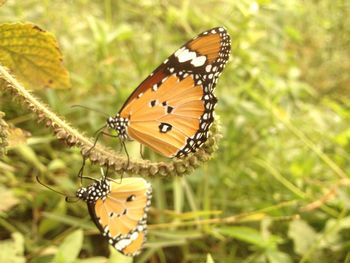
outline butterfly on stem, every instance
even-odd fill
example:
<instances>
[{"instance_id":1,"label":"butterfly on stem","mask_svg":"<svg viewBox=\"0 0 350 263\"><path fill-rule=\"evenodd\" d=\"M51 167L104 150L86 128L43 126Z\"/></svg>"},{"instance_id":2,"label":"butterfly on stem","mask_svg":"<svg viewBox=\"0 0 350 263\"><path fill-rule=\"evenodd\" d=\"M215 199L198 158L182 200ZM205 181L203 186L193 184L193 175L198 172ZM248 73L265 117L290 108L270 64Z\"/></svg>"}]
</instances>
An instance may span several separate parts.
<instances>
[{"instance_id":1,"label":"butterfly on stem","mask_svg":"<svg viewBox=\"0 0 350 263\"><path fill-rule=\"evenodd\" d=\"M87 187L81 187L77 192L76 196L87 203L89 213L93 221L101 233L116 250L128 256L134 256L139 253L145 240L147 227L147 213L151 203L151 186L147 181L142 178L124 178L120 184L107 178L103 178Z\"/></svg>"},{"instance_id":2,"label":"butterfly on stem","mask_svg":"<svg viewBox=\"0 0 350 263\"><path fill-rule=\"evenodd\" d=\"M124 178L121 182L117 182L103 175L100 180L80 175L80 179L87 179L95 181L89 187L81 187L76 191L75 200L73 201L74 197L66 196L66 200L70 202L76 201L80 199L86 202L91 218L101 233L116 250L127 256L135 256L139 254L146 239L147 225L147 213L151 204L152 190L150 183L142 178ZM42 185L51 190L59 194L64 195L64 194L41 182L37 176L37 181Z\"/></svg>"},{"instance_id":3,"label":"butterfly on stem","mask_svg":"<svg viewBox=\"0 0 350 263\"><path fill-rule=\"evenodd\" d=\"M149 147L164 156L183 158L192 152L196 152L209 136L209 129L214 120L214 107L217 101L214 91L218 78L222 72L230 56L231 40L226 30L222 27L218 27L207 30L185 44L169 57L144 80L134 91L125 102L118 114L107 119L107 127L117 131L118 135L122 140L133 139Z\"/></svg>"}]
</instances>

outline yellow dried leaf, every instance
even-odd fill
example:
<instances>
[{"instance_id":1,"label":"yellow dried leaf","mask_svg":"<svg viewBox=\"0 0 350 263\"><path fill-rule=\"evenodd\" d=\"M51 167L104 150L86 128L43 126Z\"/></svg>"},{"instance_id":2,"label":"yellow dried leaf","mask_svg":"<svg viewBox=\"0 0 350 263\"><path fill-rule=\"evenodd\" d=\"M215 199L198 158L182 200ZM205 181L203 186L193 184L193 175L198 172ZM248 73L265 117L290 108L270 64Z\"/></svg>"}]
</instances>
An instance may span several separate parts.
<instances>
[{"instance_id":1,"label":"yellow dried leaf","mask_svg":"<svg viewBox=\"0 0 350 263\"><path fill-rule=\"evenodd\" d=\"M9 128L8 133L8 146L10 147L14 147L19 145L24 144L27 142L27 138L31 135L29 133L19 128Z\"/></svg>"},{"instance_id":2,"label":"yellow dried leaf","mask_svg":"<svg viewBox=\"0 0 350 263\"><path fill-rule=\"evenodd\" d=\"M62 60L62 56L55 37L50 33L31 23L9 23L9 24L0 24L0 63L8 68L22 81L34 88L48 87L53 88L64 88L69 87L70 84L68 72L63 65Z\"/></svg>"},{"instance_id":3,"label":"yellow dried leaf","mask_svg":"<svg viewBox=\"0 0 350 263\"><path fill-rule=\"evenodd\" d=\"M18 198L16 198L11 190L8 190L2 187L0 187L0 197L1 201L0 206L0 212L4 212L9 210L14 206L18 204L19 202Z\"/></svg>"}]
</instances>

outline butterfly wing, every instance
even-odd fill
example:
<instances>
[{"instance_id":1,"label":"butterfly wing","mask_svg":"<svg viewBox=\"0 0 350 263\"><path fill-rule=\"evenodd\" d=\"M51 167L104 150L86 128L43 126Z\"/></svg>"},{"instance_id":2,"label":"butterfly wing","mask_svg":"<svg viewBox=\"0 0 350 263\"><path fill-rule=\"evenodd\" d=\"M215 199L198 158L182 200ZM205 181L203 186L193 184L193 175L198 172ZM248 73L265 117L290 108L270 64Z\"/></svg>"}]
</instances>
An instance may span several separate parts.
<instances>
[{"instance_id":1,"label":"butterfly wing","mask_svg":"<svg viewBox=\"0 0 350 263\"><path fill-rule=\"evenodd\" d=\"M221 27L216 27L201 33L196 37L186 43L170 56L141 83L128 98L119 112L128 111L126 108L132 101L137 99L147 90L161 83L164 78L172 74L176 74L179 78L183 78L183 75L188 74L195 74L196 79L200 85L204 78L204 86L213 86L212 83L217 83L215 81L222 71L230 56L231 42L230 38L225 28ZM208 77L213 73L212 77Z\"/></svg>"},{"instance_id":2,"label":"butterfly wing","mask_svg":"<svg viewBox=\"0 0 350 263\"><path fill-rule=\"evenodd\" d=\"M141 99L139 104L135 103L132 114L129 119L128 132L129 136L150 147L154 150L166 156L179 156L182 152L186 154L193 151L205 141L207 130L213 119L212 112L216 101L215 97L210 94L203 96L203 88L200 84L196 86L194 80L190 75L181 80L172 74L162 83L157 91L147 90ZM148 101L148 104L144 107L143 100Z\"/></svg>"},{"instance_id":3,"label":"butterfly wing","mask_svg":"<svg viewBox=\"0 0 350 263\"><path fill-rule=\"evenodd\" d=\"M128 99L118 114L123 118L128 119L127 134L132 138L148 146L157 152L169 157L181 157L197 150L207 140L209 128L214 119L213 114L214 107L217 101L213 93L218 77L221 73L229 57L230 51L230 40L229 36L224 28L218 27L202 33L184 45L173 54L144 81L138 87Z\"/></svg>"},{"instance_id":4,"label":"butterfly wing","mask_svg":"<svg viewBox=\"0 0 350 263\"><path fill-rule=\"evenodd\" d=\"M146 226L147 212L150 206L151 192L151 187L148 182L141 178L124 178L121 184L110 181L111 191L104 199L99 199L94 203L88 203L89 212L94 222L102 233L108 240L110 244L123 254L133 256L138 254L144 243L147 225Z\"/></svg>"}]
</instances>

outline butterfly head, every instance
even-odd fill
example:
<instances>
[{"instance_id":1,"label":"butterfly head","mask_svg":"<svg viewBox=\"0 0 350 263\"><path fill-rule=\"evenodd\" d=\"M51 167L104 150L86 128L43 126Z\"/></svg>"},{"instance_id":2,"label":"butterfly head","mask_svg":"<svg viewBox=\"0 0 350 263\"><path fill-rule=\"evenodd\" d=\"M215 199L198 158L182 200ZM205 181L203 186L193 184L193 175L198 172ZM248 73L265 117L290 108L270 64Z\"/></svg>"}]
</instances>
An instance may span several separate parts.
<instances>
[{"instance_id":1,"label":"butterfly head","mask_svg":"<svg viewBox=\"0 0 350 263\"><path fill-rule=\"evenodd\" d=\"M78 198L83 200L86 201L88 200L88 192L86 187L82 187L78 189L76 193L76 195Z\"/></svg>"},{"instance_id":2,"label":"butterfly head","mask_svg":"<svg viewBox=\"0 0 350 263\"><path fill-rule=\"evenodd\" d=\"M107 127L116 130L118 133L118 135L121 139L126 140L128 137L126 129L128 125L129 121L129 119L127 118L123 118L118 114L114 117L109 117L106 122L107 122Z\"/></svg>"},{"instance_id":3,"label":"butterfly head","mask_svg":"<svg viewBox=\"0 0 350 263\"><path fill-rule=\"evenodd\" d=\"M84 201L89 202L95 202L99 199L103 199L104 200L111 190L109 182L106 180L100 180L102 181L98 181L86 188L87 187L82 187L77 190L76 195L78 198Z\"/></svg>"}]
</instances>

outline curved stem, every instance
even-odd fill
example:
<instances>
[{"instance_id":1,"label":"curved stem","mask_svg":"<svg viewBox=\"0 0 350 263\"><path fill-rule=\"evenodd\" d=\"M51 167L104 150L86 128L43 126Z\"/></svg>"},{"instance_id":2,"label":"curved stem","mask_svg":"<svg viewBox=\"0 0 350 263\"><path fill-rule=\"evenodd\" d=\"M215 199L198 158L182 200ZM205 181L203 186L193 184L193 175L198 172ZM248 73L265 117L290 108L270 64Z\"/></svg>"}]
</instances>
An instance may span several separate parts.
<instances>
[{"instance_id":1,"label":"curved stem","mask_svg":"<svg viewBox=\"0 0 350 263\"><path fill-rule=\"evenodd\" d=\"M0 65L0 87L13 93L15 97L20 99L25 104L28 109L37 114L38 120L44 122L46 126L51 127L57 138L63 141L69 146L76 146L81 148L81 152L83 156L100 165L107 165L112 169L119 173L137 174L141 176L167 176L171 175L176 176L188 174L196 168L202 163L210 159L212 154L217 148L217 141L220 137L217 126L213 125L211 131L211 135L203 146L195 154L183 159L169 159L169 162L152 162L148 160L141 160L129 159L98 143L91 149L94 143L94 140L85 136L79 131L67 123L63 118L58 116L46 105L28 91L8 72L6 68Z\"/></svg>"}]
</instances>

